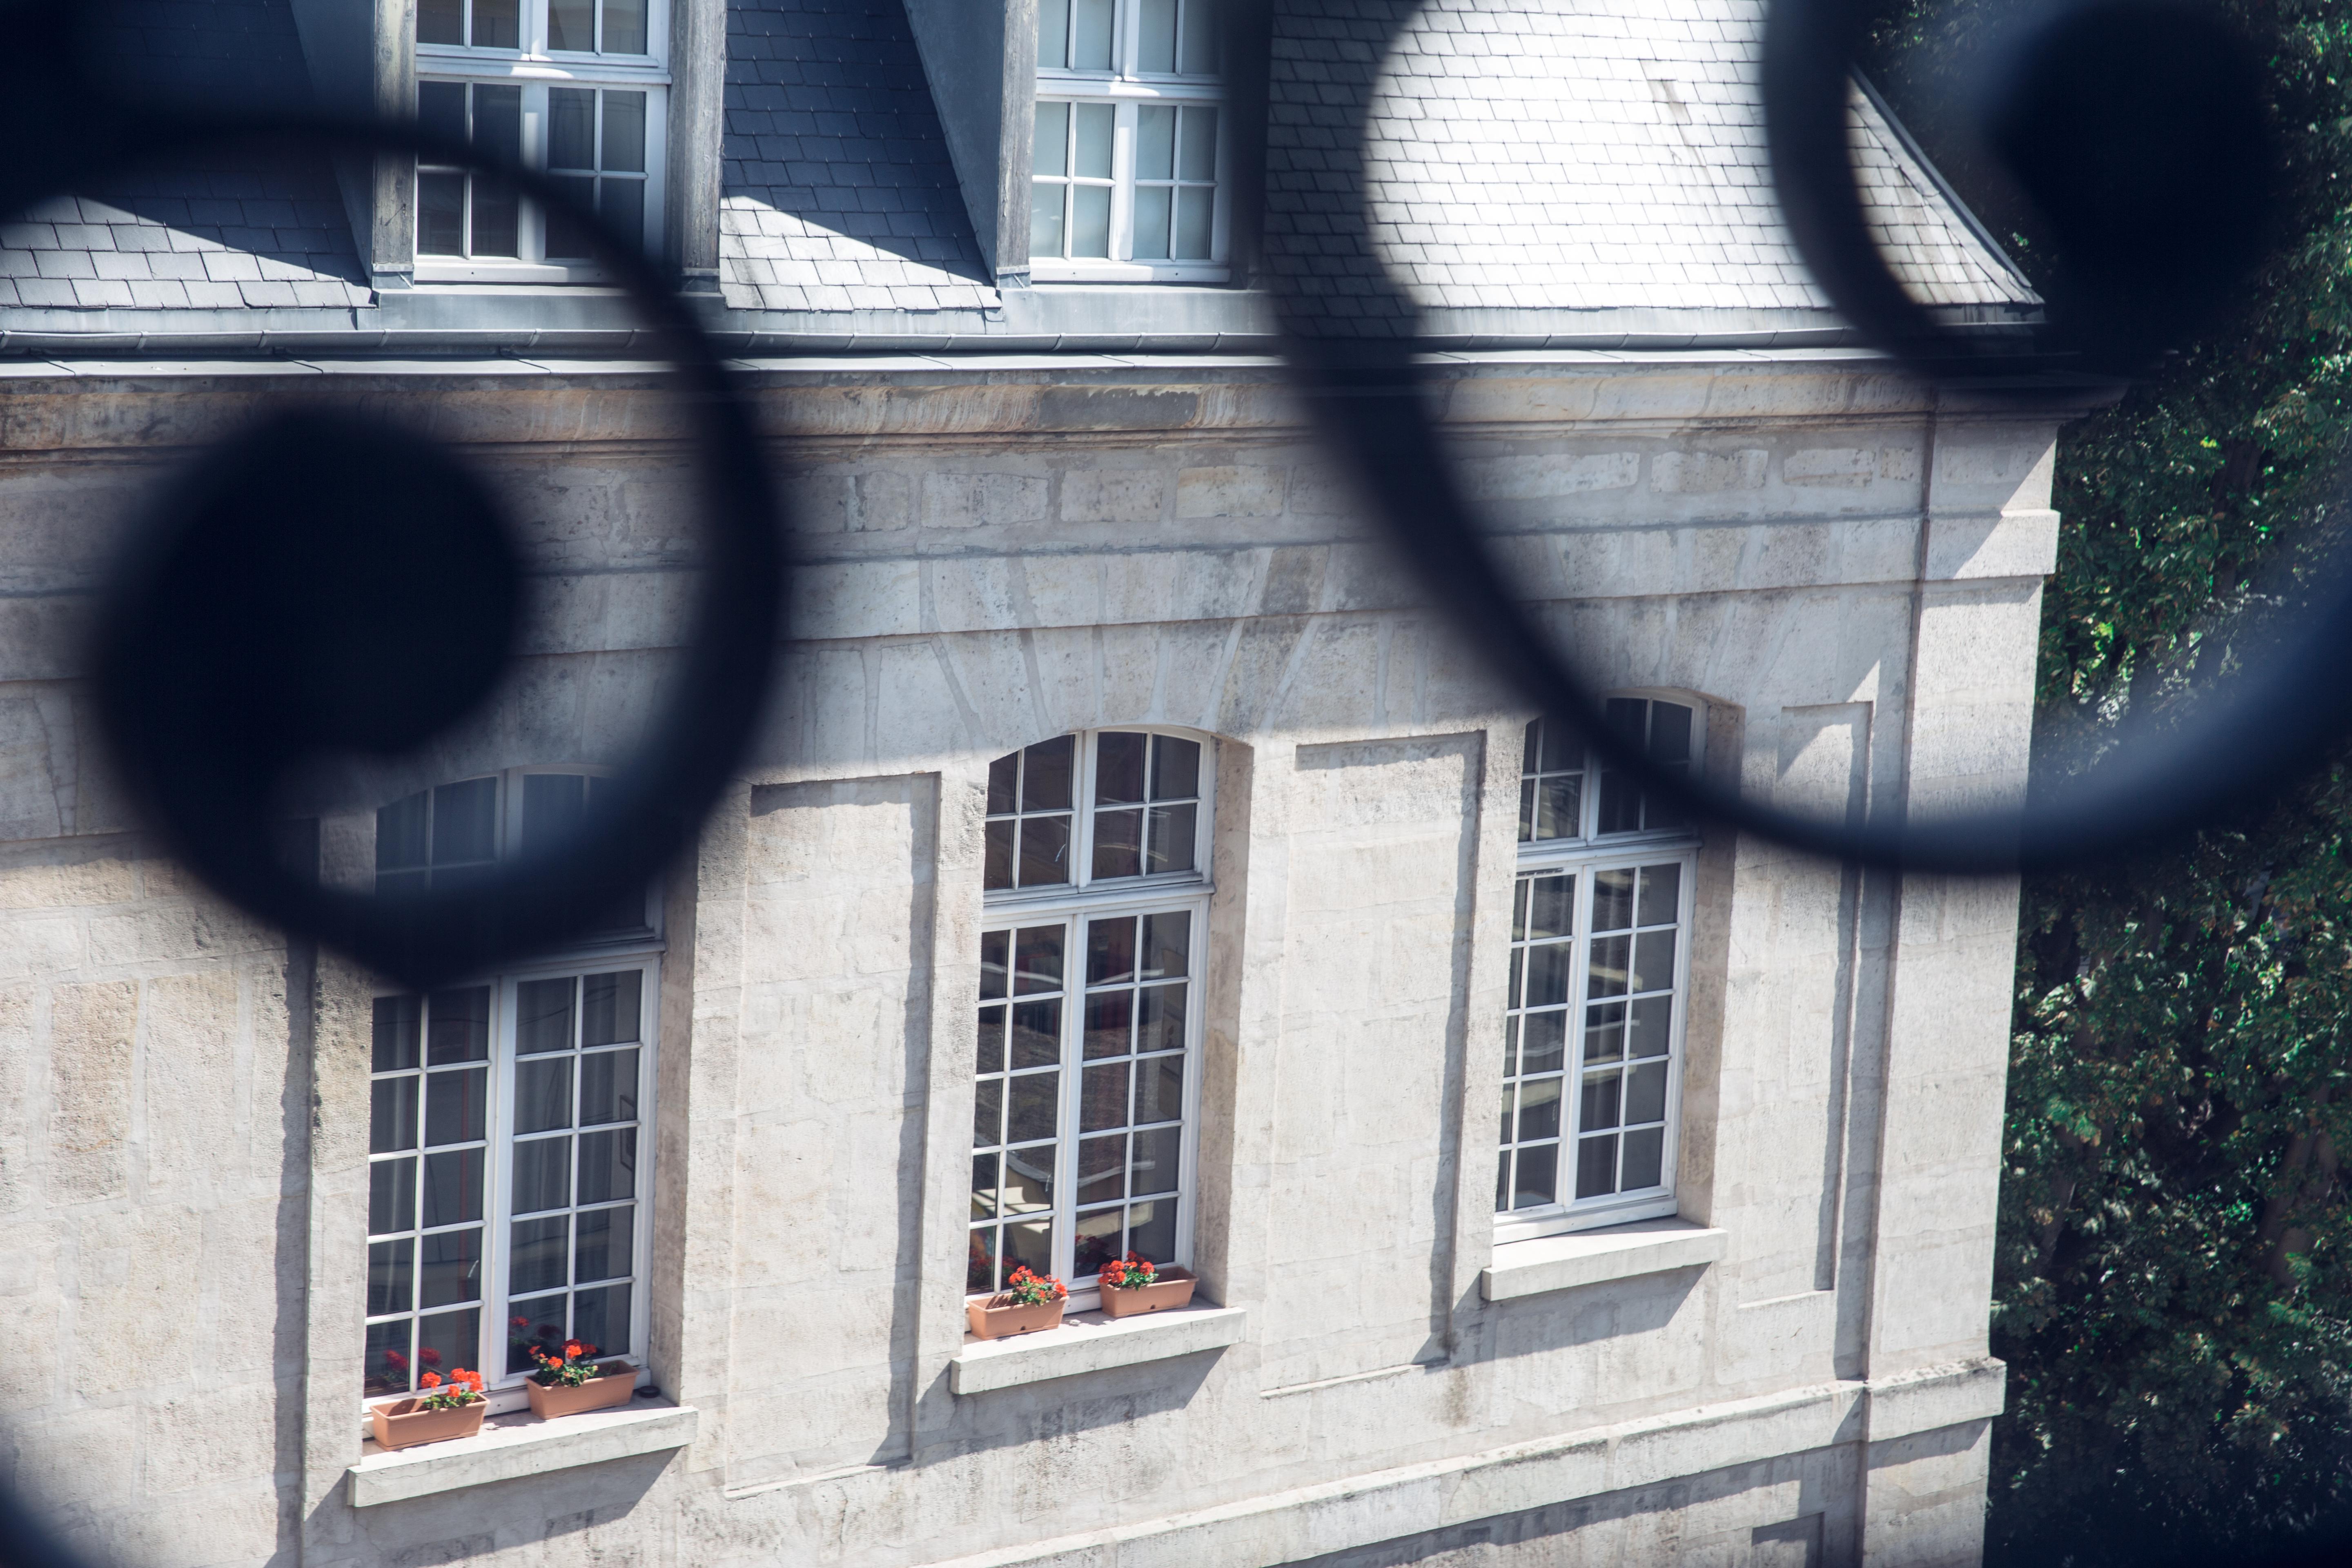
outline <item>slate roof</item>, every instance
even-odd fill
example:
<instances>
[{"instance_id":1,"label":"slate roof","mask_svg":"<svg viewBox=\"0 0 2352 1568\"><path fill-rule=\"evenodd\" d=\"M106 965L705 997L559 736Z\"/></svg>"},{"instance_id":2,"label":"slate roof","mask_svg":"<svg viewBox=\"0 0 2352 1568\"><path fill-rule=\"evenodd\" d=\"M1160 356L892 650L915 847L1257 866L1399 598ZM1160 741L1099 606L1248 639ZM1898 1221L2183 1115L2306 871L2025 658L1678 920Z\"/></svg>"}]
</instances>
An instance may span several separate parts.
<instances>
[{"instance_id":1,"label":"slate roof","mask_svg":"<svg viewBox=\"0 0 2352 1568\"><path fill-rule=\"evenodd\" d=\"M1781 221L1772 190L1760 104L1761 0L1427 0L1400 28L1370 103L1363 174L1378 253L1420 304L1452 308L1824 309ZM2033 304L2033 291L1945 200L1937 182L1858 91L1852 108L1855 162L1874 227L1896 273L1922 300L1937 305Z\"/></svg>"},{"instance_id":2,"label":"slate roof","mask_svg":"<svg viewBox=\"0 0 2352 1568\"><path fill-rule=\"evenodd\" d=\"M730 307L791 310L983 309L998 302L985 274L901 0L740 0L730 5L721 221L722 293Z\"/></svg>"},{"instance_id":3,"label":"slate roof","mask_svg":"<svg viewBox=\"0 0 2352 1568\"><path fill-rule=\"evenodd\" d=\"M176 158L106 181L103 192L58 198L0 228L0 306L163 310L358 306L371 299L359 267L348 218L323 155L296 152L272 156L229 153ZM288 0L114 0L96 8L106 67L125 89L163 99L224 98L249 104L299 105L309 100L308 79Z\"/></svg>"}]
</instances>

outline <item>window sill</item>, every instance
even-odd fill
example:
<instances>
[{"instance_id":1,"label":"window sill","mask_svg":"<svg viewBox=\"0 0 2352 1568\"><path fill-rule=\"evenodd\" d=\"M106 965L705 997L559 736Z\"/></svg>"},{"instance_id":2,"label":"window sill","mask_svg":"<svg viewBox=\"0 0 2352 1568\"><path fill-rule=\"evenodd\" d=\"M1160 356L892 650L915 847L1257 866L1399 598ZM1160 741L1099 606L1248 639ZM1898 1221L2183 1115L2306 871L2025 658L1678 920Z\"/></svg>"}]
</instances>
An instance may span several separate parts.
<instances>
[{"instance_id":1,"label":"window sill","mask_svg":"<svg viewBox=\"0 0 2352 1568\"><path fill-rule=\"evenodd\" d=\"M526 1413L492 1418L478 1436L394 1451L383 1450L368 1440L360 1462L349 1468L351 1505L367 1507L684 1447L694 1440L698 1421L697 1409L640 1400L625 1408L585 1413L542 1422Z\"/></svg>"},{"instance_id":2,"label":"window sill","mask_svg":"<svg viewBox=\"0 0 2352 1568\"><path fill-rule=\"evenodd\" d=\"M1640 1221L1595 1230L1505 1243L1495 1247L1492 1262L1481 1276L1481 1292L1487 1300L1509 1300L1689 1268L1702 1268L1718 1261L1726 1255L1728 1233L1675 1217Z\"/></svg>"},{"instance_id":3,"label":"window sill","mask_svg":"<svg viewBox=\"0 0 2352 1568\"><path fill-rule=\"evenodd\" d=\"M1060 1328L1002 1340L982 1341L969 1338L949 1366L951 1391L963 1395L1224 1348L1241 1341L1248 1316L1244 1309L1199 1306L1113 1321L1093 1311L1066 1318Z\"/></svg>"}]
</instances>

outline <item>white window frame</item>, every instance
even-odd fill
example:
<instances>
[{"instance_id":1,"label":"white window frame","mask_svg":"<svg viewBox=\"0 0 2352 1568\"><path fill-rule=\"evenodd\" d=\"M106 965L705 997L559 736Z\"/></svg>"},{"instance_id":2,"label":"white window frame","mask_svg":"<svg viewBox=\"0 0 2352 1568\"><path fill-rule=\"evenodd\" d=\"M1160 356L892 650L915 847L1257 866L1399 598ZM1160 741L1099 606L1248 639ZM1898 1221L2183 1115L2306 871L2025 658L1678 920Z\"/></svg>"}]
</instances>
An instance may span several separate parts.
<instances>
[{"instance_id":1,"label":"white window frame","mask_svg":"<svg viewBox=\"0 0 2352 1568\"><path fill-rule=\"evenodd\" d=\"M1112 42L1113 68L1108 73L1039 66L1035 96L1037 102L1109 103L1115 110L1111 173L1110 256L1107 258L1030 256L1031 279L1041 282L1223 283L1230 280L1231 113L1222 77L1141 72L1137 64L1139 43L1139 0L1116 0ZM1215 108L1218 111L1210 258L1204 260L1138 261L1132 258L1138 109L1151 104ZM1066 216L1065 238L1072 226ZM1034 148L1032 189L1035 184Z\"/></svg>"},{"instance_id":2,"label":"white window frame","mask_svg":"<svg viewBox=\"0 0 2352 1568\"><path fill-rule=\"evenodd\" d=\"M520 46L513 50L420 42L415 46L417 80L519 86L521 89L521 143L524 166L543 172L547 165L551 87L610 88L646 91L645 249L651 257L662 254L667 158L667 92L672 81L667 60L670 0L647 0L646 54L609 56L549 49L548 0L521 0ZM545 258L545 214L528 197L520 202L519 258L451 257L415 251L414 279L420 283L589 284L611 281L609 270L593 262Z\"/></svg>"},{"instance_id":3,"label":"white window frame","mask_svg":"<svg viewBox=\"0 0 2352 1568\"><path fill-rule=\"evenodd\" d=\"M526 1408L525 1373L504 1371L509 1300L512 1153L517 999L520 984L531 980L639 971L641 1008L636 1117L637 1142L632 1252L630 1342L624 1347L602 1346L602 1360L622 1359L641 1369L646 1365L650 1320L651 1227L656 1128L661 964L666 951L658 882L648 882L645 929L569 944L564 950L436 987L445 992L488 986L490 992L489 1049L484 1118L488 1148L484 1173L480 1359L492 1415ZM497 779L499 795L494 812L497 858L503 859L521 845L522 779L543 774L608 778L613 770L596 765L546 764L520 767L443 782L460 784L483 776ZM411 1155L422 1162L433 1147L425 1143L425 1098L420 1091L418 1141L414 1149L369 1154L369 1165ZM362 1409L415 1396L413 1392L362 1396ZM370 1081L428 1070L420 1043L419 1068L370 1073ZM365 1323L429 1315L419 1309L367 1317ZM421 1258L412 1258L412 1270L421 1270Z\"/></svg>"},{"instance_id":4,"label":"white window frame","mask_svg":"<svg viewBox=\"0 0 2352 1568\"><path fill-rule=\"evenodd\" d=\"M1576 1089L1561 1097L1556 1184L1572 1194L1586 1072L1581 1053L1592 935L1591 919L1597 874L1613 870L1672 864L1680 867L1660 1184L1657 1187L1496 1212L1494 1239L1498 1244L1677 1214L1676 1180L1699 833L1693 826L1600 833L1601 759L1587 747L1575 836L1519 842L1512 887L1512 920L1516 921L1520 890L1528 877L1570 872L1577 879L1562 1082ZM1706 705L1685 692L1646 690L1612 692L1610 696L1670 703L1691 710L1690 770L1695 776L1702 768ZM1507 1073L1503 1083L1507 1098L1519 1079ZM1534 772L1534 758L1523 760L1522 777ZM1518 999L1506 998L1507 1019Z\"/></svg>"},{"instance_id":5,"label":"white window frame","mask_svg":"<svg viewBox=\"0 0 2352 1568\"><path fill-rule=\"evenodd\" d=\"M1187 982L1191 989L1184 1027L1181 1112L1173 1264L1192 1267L1198 1184L1199 1096L1207 1000L1208 911L1214 889L1208 858L1213 833L1216 742L1207 735L1180 728L1148 725L1111 725L1074 732L1072 882L1049 887L984 891L981 935L1061 922L1064 928L1064 973L1054 1205L1055 1237L1052 1273L1063 1279L1070 1292L1067 1310L1079 1312L1099 1306L1098 1275L1071 1278L1076 1251L1085 1011L1085 928L1088 918L1183 911L1190 916ZM1201 745L1193 865L1191 870L1095 880L1092 876L1097 742L1106 733L1165 735ZM960 1158L967 1169L971 1152L968 1145Z\"/></svg>"}]
</instances>

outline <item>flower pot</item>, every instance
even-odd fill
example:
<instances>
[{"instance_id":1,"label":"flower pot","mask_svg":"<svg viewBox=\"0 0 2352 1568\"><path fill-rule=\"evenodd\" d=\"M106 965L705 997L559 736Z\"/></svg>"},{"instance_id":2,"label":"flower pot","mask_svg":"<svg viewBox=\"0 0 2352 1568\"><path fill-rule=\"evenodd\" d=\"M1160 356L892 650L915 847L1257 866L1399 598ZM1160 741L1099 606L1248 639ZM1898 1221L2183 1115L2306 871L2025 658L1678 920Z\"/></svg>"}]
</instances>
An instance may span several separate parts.
<instances>
[{"instance_id":1,"label":"flower pot","mask_svg":"<svg viewBox=\"0 0 2352 1568\"><path fill-rule=\"evenodd\" d=\"M414 1397L391 1404L373 1406L370 1411L374 1437L379 1446L386 1450L474 1436L481 1430L488 1402L481 1397L456 1408L424 1409L421 1398Z\"/></svg>"},{"instance_id":2,"label":"flower pot","mask_svg":"<svg viewBox=\"0 0 2352 1568\"><path fill-rule=\"evenodd\" d=\"M1105 1283L1100 1288L1101 1309L1106 1316L1114 1319L1188 1306L1198 1280L1189 1270L1175 1266L1160 1268L1153 1283L1131 1289L1116 1288Z\"/></svg>"},{"instance_id":3,"label":"flower pot","mask_svg":"<svg viewBox=\"0 0 2352 1568\"><path fill-rule=\"evenodd\" d=\"M545 1385L528 1379L524 1385L532 1413L542 1420L625 1405L635 1392L636 1369L625 1363L605 1363L595 1376L576 1386Z\"/></svg>"},{"instance_id":4,"label":"flower pot","mask_svg":"<svg viewBox=\"0 0 2352 1568\"><path fill-rule=\"evenodd\" d=\"M967 1301L967 1321L973 1337L987 1340L1058 1327L1062 1322L1066 1301L1057 1300L1034 1305L1019 1305L1008 1295L1003 1294L982 1300Z\"/></svg>"}]
</instances>

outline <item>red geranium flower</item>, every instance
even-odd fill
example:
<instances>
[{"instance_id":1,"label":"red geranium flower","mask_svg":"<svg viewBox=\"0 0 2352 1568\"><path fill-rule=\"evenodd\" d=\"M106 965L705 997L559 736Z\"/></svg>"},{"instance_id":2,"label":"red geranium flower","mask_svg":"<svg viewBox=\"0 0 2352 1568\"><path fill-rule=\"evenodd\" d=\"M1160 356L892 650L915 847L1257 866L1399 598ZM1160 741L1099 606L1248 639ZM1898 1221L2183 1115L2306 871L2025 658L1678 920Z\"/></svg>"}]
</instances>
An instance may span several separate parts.
<instances>
[{"instance_id":1,"label":"red geranium flower","mask_svg":"<svg viewBox=\"0 0 2352 1568\"><path fill-rule=\"evenodd\" d=\"M429 1389L439 1386L443 1381L439 1374L428 1372L423 1374L419 1381L422 1387Z\"/></svg>"}]
</instances>

